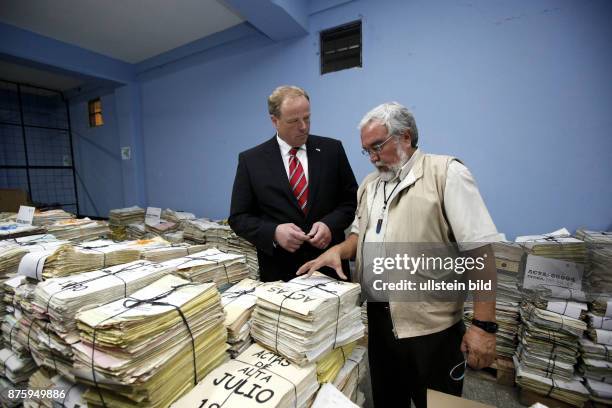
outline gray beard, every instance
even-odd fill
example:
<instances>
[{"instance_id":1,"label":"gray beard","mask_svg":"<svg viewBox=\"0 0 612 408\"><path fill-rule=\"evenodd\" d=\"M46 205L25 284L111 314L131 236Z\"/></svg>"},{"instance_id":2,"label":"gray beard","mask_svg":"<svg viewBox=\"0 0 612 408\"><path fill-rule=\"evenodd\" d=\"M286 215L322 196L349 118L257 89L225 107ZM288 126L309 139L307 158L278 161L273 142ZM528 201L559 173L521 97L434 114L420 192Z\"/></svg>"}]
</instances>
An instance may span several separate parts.
<instances>
[{"instance_id":1,"label":"gray beard","mask_svg":"<svg viewBox=\"0 0 612 408\"><path fill-rule=\"evenodd\" d=\"M397 151L399 158L397 163L393 165L388 165L388 171L382 171L377 167L377 170L379 174L380 179L384 182L389 182L393 180L397 177L399 177L399 175L403 166L409 159L407 154L398 144ZM380 164L377 161L377 165ZM381 163L381 165L385 163Z\"/></svg>"}]
</instances>

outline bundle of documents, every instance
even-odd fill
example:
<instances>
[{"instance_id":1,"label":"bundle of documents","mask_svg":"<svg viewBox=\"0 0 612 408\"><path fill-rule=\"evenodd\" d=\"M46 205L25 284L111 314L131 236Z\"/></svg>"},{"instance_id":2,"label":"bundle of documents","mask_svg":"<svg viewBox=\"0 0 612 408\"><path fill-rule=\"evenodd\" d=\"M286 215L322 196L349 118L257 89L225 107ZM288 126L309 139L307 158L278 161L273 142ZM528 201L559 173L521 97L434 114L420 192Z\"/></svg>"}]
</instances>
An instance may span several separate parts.
<instances>
[{"instance_id":1,"label":"bundle of documents","mask_svg":"<svg viewBox=\"0 0 612 408\"><path fill-rule=\"evenodd\" d=\"M517 237L515 241L525 248L528 252L532 254L549 258L560 259L584 264L586 261L586 247L585 242L577 238L573 238L566 228L562 228L558 230L547 234L540 235L522 236Z\"/></svg>"},{"instance_id":2,"label":"bundle of documents","mask_svg":"<svg viewBox=\"0 0 612 408\"><path fill-rule=\"evenodd\" d=\"M530 300L537 308L542 309L581 320L586 320L588 309L587 303L581 302L553 299L547 299L540 297L536 297Z\"/></svg>"},{"instance_id":3,"label":"bundle of documents","mask_svg":"<svg viewBox=\"0 0 612 408\"><path fill-rule=\"evenodd\" d=\"M109 217L109 222L111 226L126 226L133 223L144 223L145 217L145 210L137 206L127 207L128 208L114 209L110 210Z\"/></svg>"},{"instance_id":4,"label":"bundle of documents","mask_svg":"<svg viewBox=\"0 0 612 408\"><path fill-rule=\"evenodd\" d=\"M51 374L46 370L41 368L34 372L29 379L28 384L28 389L33 391L36 389L45 389L45 397L46 395L46 390L51 388L53 384L51 380ZM26 398L23 403L25 408L37 408L42 407L49 408L53 408L52 399L40 398L40 390L37 398L32 391L32 398Z\"/></svg>"},{"instance_id":5,"label":"bundle of documents","mask_svg":"<svg viewBox=\"0 0 612 408\"><path fill-rule=\"evenodd\" d=\"M125 231L126 239L133 240L145 239L146 236L145 225L144 223L133 223L125 227Z\"/></svg>"},{"instance_id":6,"label":"bundle of documents","mask_svg":"<svg viewBox=\"0 0 612 408\"><path fill-rule=\"evenodd\" d=\"M162 237L173 244L177 244L185 242L184 237L184 232L182 231L175 231L177 232L173 232L162 234Z\"/></svg>"},{"instance_id":7,"label":"bundle of documents","mask_svg":"<svg viewBox=\"0 0 612 408\"><path fill-rule=\"evenodd\" d=\"M206 250L205 245L192 245L184 243L182 244L174 244L170 246L146 250L142 252L141 257L143 259L149 260L153 262L163 262L172 259L188 256Z\"/></svg>"},{"instance_id":8,"label":"bundle of documents","mask_svg":"<svg viewBox=\"0 0 612 408\"><path fill-rule=\"evenodd\" d=\"M257 253L256 247L246 240L242 238L237 235L232 231L231 235L228 237L227 244L227 248L229 252L240 253L245 254L247 258L247 264L249 268L250 272L249 278L256 280L259 280L259 269Z\"/></svg>"},{"instance_id":9,"label":"bundle of documents","mask_svg":"<svg viewBox=\"0 0 612 408\"><path fill-rule=\"evenodd\" d=\"M591 304L592 315L607 318L604 320L612 319L612 298L608 297L603 297L599 296L594 298Z\"/></svg>"},{"instance_id":10,"label":"bundle of documents","mask_svg":"<svg viewBox=\"0 0 612 408\"><path fill-rule=\"evenodd\" d=\"M612 362L612 348L604 344L598 344L585 337L580 339L580 352L583 358L602 360Z\"/></svg>"},{"instance_id":11,"label":"bundle of documents","mask_svg":"<svg viewBox=\"0 0 612 408\"><path fill-rule=\"evenodd\" d=\"M21 395L17 398L14 397L14 392L17 390L22 390L27 389L27 383L14 384L12 383L2 376L0 376L0 403L3 407L7 407L12 408L21 406L23 402L23 398L21 398ZM13 395L14 398L10 398L9 395Z\"/></svg>"},{"instance_id":12,"label":"bundle of documents","mask_svg":"<svg viewBox=\"0 0 612 408\"><path fill-rule=\"evenodd\" d=\"M595 359L591 359L583 357L578 368L581 375L588 379L599 381L607 383L612 384L612 362L608 361Z\"/></svg>"},{"instance_id":13,"label":"bundle of documents","mask_svg":"<svg viewBox=\"0 0 612 408\"><path fill-rule=\"evenodd\" d=\"M155 407L165 407L194 387L195 383L227 359L226 331L223 325L224 316L219 293L214 284L196 284L172 275L168 275L127 297L99 307L79 312L76 317L82 342L74 344L75 356L75 373L80 381L92 386L84 397L88 405L123 406L127 404Z\"/></svg>"},{"instance_id":14,"label":"bundle of documents","mask_svg":"<svg viewBox=\"0 0 612 408\"><path fill-rule=\"evenodd\" d=\"M49 251L40 251L28 254L22 258L19 268L19 273L34 279L40 280L66 276L81 272L94 270L130 262L139 259L142 252L152 249L171 245L160 237L149 240L142 240L117 243L107 240L98 240L76 245L70 244L63 245Z\"/></svg>"},{"instance_id":15,"label":"bundle of documents","mask_svg":"<svg viewBox=\"0 0 612 408\"><path fill-rule=\"evenodd\" d=\"M47 226L47 232L53 235L58 239L67 240L75 242L81 242L94 240L103 238L107 238L110 234L110 230L107 223L104 221L93 221L88 218L78 219L71 219L63 220Z\"/></svg>"},{"instance_id":16,"label":"bundle of documents","mask_svg":"<svg viewBox=\"0 0 612 408\"><path fill-rule=\"evenodd\" d=\"M516 383L521 387L539 394L565 402L573 406L582 407L589 398L589 391L582 385L580 377L575 377L569 381L547 378L534 374L523 369L522 366L515 361L516 373Z\"/></svg>"},{"instance_id":17,"label":"bundle of documents","mask_svg":"<svg viewBox=\"0 0 612 408\"><path fill-rule=\"evenodd\" d=\"M186 220L184 223L184 236L186 240L193 241L197 243L206 244L220 248L227 246L227 241L232 232L231 228L206 219L196 219L192 220Z\"/></svg>"},{"instance_id":18,"label":"bundle of documents","mask_svg":"<svg viewBox=\"0 0 612 408\"><path fill-rule=\"evenodd\" d=\"M48 226L64 220L75 218L75 215L67 212L61 209L54 209L56 210L40 211L36 210L33 217L32 225L39 226Z\"/></svg>"},{"instance_id":19,"label":"bundle of documents","mask_svg":"<svg viewBox=\"0 0 612 408\"><path fill-rule=\"evenodd\" d=\"M54 375L42 369L34 373L30 380L28 388L34 390L46 390L47 394L51 394L51 398L43 398L28 400L24 401L24 408L38 408L42 406L51 408L55 407L70 408L80 408L88 406L83 399L83 395L87 388L81 384L76 384L59 375Z\"/></svg>"},{"instance_id":20,"label":"bundle of documents","mask_svg":"<svg viewBox=\"0 0 612 408\"><path fill-rule=\"evenodd\" d=\"M228 289L221 294L221 300L225 313L225 320L224 324L228 333L228 343L231 347L228 351L231 357L234 358L248 347L251 342L250 332L251 322L251 315L257 299L255 292L256 287L263 283L246 278Z\"/></svg>"},{"instance_id":21,"label":"bundle of documents","mask_svg":"<svg viewBox=\"0 0 612 408\"><path fill-rule=\"evenodd\" d=\"M587 378L585 381L586 388L588 389L591 394L591 400L601 404L612 405L612 384L604 382L594 380Z\"/></svg>"},{"instance_id":22,"label":"bundle of documents","mask_svg":"<svg viewBox=\"0 0 612 408\"><path fill-rule=\"evenodd\" d=\"M161 220L161 222L157 224L153 225L145 225L145 231L153 234L159 236L166 233L170 233L176 231L180 225L177 223L164 220Z\"/></svg>"},{"instance_id":23,"label":"bundle of documents","mask_svg":"<svg viewBox=\"0 0 612 408\"><path fill-rule=\"evenodd\" d=\"M547 310L537 308L534 304L527 302L523 302L520 311L523 322L528 321L542 328L559 331L573 335L576 337L581 337L583 333L587 328L587 324L584 321Z\"/></svg>"},{"instance_id":24,"label":"bundle of documents","mask_svg":"<svg viewBox=\"0 0 612 408\"><path fill-rule=\"evenodd\" d=\"M587 331L588 336L596 343L601 344L608 346L612 346L612 331L590 327Z\"/></svg>"},{"instance_id":25,"label":"bundle of documents","mask_svg":"<svg viewBox=\"0 0 612 408\"><path fill-rule=\"evenodd\" d=\"M23 357L19 355L12 350L7 348L0 349L0 373L11 382L14 384L25 382L27 382L29 378L36 369L36 365L32 359L28 357Z\"/></svg>"},{"instance_id":26,"label":"bundle of documents","mask_svg":"<svg viewBox=\"0 0 612 408\"><path fill-rule=\"evenodd\" d=\"M37 320L33 320L30 324L32 329L28 329L29 349L34 360L38 366L60 373L69 378L74 379L72 374L73 354L71 346L53 331L49 321Z\"/></svg>"},{"instance_id":27,"label":"bundle of documents","mask_svg":"<svg viewBox=\"0 0 612 408\"><path fill-rule=\"evenodd\" d=\"M17 216L17 213L13 212L0 212L0 222L9 221L15 221Z\"/></svg>"},{"instance_id":28,"label":"bundle of documents","mask_svg":"<svg viewBox=\"0 0 612 408\"><path fill-rule=\"evenodd\" d=\"M361 378L369 375L365 366L365 358L366 348L362 346L356 346L344 365L333 382L333 384L354 402L363 407L363 394L358 392L358 386Z\"/></svg>"},{"instance_id":29,"label":"bundle of documents","mask_svg":"<svg viewBox=\"0 0 612 408\"><path fill-rule=\"evenodd\" d=\"M275 351L295 363L301 365L316 361L333 349L357 340L364 336L364 327L361 321L361 310L357 305L360 292L360 284L335 280L316 271L310 278L299 277L287 282L278 282L266 283L256 288L257 302L253 312L252 337L258 342Z\"/></svg>"},{"instance_id":30,"label":"bundle of documents","mask_svg":"<svg viewBox=\"0 0 612 408\"><path fill-rule=\"evenodd\" d=\"M180 211L176 211L168 208L161 211L161 218L175 223L180 224L184 221L196 219L196 216L192 213Z\"/></svg>"},{"instance_id":31,"label":"bundle of documents","mask_svg":"<svg viewBox=\"0 0 612 408\"><path fill-rule=\"evenodd\" d=\"M118 265L101 270L78 274L68 277L50 279L37 285L34 295L34 308L41 313L47 314L51 322L53 330L70 343L74 343L77 339L66 337L76 329L74 317L77 311L86 306L102 304L126 297L166 275L174 272L176 268L143 260L139 260L126 264Z\"/></svg>"},{"instance_id":32,"label":"bundle of documents","mask_svg":"<svg viewBox=\"0 0 612 408\"><path fill-rule=\"evenodd\" d=\"M510 358L515 352L517 345L517 336L519 328L519 310L518 303L502 301L498 299L496 303L496 321L498 325L498 331L496 334L496 351L498 355ZM473 302L464 302L464 323L467 329L471 326L471 322L473 318Z\"/></svg>"},{"instance_id":33,"label":"bundle of documents","mask_svg":"<svg viewBox=\"0 0 612 408\"><path fill-rule=\"evenodd\" d=\"M595 295L607 297L612 297L612 274L609 273L612 268L612 232L592 231L580 229L576 233L576 237L586 242L588 254L588 266L586 270L586 280L588 284L588 290Z\"/></svg>"},{"instance_id":34,"label":"bundle of documents","mask_svg":"<svg viewBox=\"0 0 612 408\"><path fill-rule=\"evenodd\" d=\"M219 286L238 282L248 276L248 270L246 266L244 255L228 253L223 252L215 248L211 248L191 255L163 262L163 265L171 265L177 269L177 274L191 281L198 282L214 282Z\"/></svg>"},{"instance_id":35,"label":"bundle of documents","mask_svg":"<svg viewBox=\"0 0 612 408\"><path fill-rule=\"evenodd\" d=\"M28 250L12 240L0 241L0 278L4 278L16 272L20 261L23 256L28 253Z\"/></svg>"},{"instance_id":36,"label":"bundle of documents","mask_svg":"<svg viewBox=\"0 0 612 408\"><path fill-rule=\"evenodd\" d=\"M356 345L356 341L334 349L328 353L316 363L317 367L317 378L319 383L325 383L334 381L336 377L352 353Z\"/></svg>"},{"instance_id":37,"label":"bundle of documents","mask_svg":"<svg viewBox=\"0 0 612 408\"><path fill-rule=\"evenodd\" d=\"M171 408L197 408L202 406L202 401L207 401L207 406L222 406L226 408L304 408L309 406L319 385L317 381L315 364L308 364L301 367L266 349L257 344L253 344L235 359L229 361L222 365L212 372L192 390L182 398L172 404Z\"/></svg>"},{"instance_id":38,"label":"bundle of documents","mask_svg":"<svg viewBox=\"0 0 612 408\"><path fill-rule=\"evenodd\" d=\"M0 240L20 237L38 234L42 234L46 231L44 227L32 225L25 224L21 224L14 222L0 222Z\"/></svg>"}]
</instances>

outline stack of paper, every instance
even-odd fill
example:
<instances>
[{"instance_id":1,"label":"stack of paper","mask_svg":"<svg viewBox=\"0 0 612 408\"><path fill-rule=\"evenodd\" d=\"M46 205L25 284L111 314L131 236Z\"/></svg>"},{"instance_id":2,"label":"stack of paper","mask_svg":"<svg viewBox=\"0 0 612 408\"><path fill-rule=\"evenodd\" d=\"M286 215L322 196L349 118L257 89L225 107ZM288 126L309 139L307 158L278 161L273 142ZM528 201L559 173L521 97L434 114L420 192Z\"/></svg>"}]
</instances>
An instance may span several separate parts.
<instances>
[{"instance_id":1,"label":"stack of paper","mask_svg":"<svg viewBox=\"0 0 612 408\"><path fill-rule=\"evenodd\" d=\"M196 219L196 217L193 213L178 211L169 208L165 208L161 213L161 218L178 224L181 224L183 221Z\"/></svg>"},{"instance_id":2,"label":"stack of paper","mask_svg":"<svg viewBox=\"0 0 612 408\"><path fill-rule=\"evenodd\" d=\"M184 232L182 231L177 231L175 232L174 232L162 234L162 237L168 241L174 244L184 243Z\"/></svg>"},{"instance_id":3,"label":"stack of paper","mask_svg":"<svg viewBox=\"0 0 612 408\"><path fill-rule=\"evenodd\" d=\"M582 358L579 367L578 366L579 371L585 378L608 383L612 384L612 362L603 360L596 359Z\"/></svg>"},{"instance_id":4,"label":"stack of paper","mask_svg":"<svg viewBox=\"0 0 612 408\"><path fill-rule=\"evenodd\" d=\"M171 245L166 241L158 237L150 240L131 241L120 243L116 243L106 240L101 240L75 245L69 244L63 245L51 250L32 253L28 254L22 258L19 268L19 273L34 279L40 280L71 275L76 273L104 268L110 266L131 262L140 258L141 253L150 249L165 247Z\"/></svg>"},{"instance_id":5,"label":"stack of paper","mask_svg":"<svg viewBox=\"0 0 612 408\"><path fill-rule=\"evenodd\" d=\"M132 223L127 226L125 230L126 239L133 240L138 240L147 238L146 237L145 223Z\"/></svg>"},{"instance_id":6,"label":"stack of paper","mask_svg":"<svg viewBox=\"0 0 612 408\"><path fill-rule=\"evenodd\" d=\"M144 223L145 215L145 210L137 206L127 207L128 208L114 209L110 210L109 217L109 222L111 226L126 226L133 223Z\"/></svg>"},{"instance_id":7,"label":"stack of paper","mask_svg":"<svg viewBox=\"0 0 612 408\"><path fill-rule=\"evenodd\" d=\"M12 240L8 240L6 241L0 241L0 279L6 278L11 274L15 274L20 261L23 256L28 253L28 250Z\"/></svg>"},{"instance_id":8,"label":"stack of paper","mask_svg":"<svg viewBox=\"0 0 612 408\"><path fill-rule=\"evenodd\" d=\"M562 228L551 233L540 235L522 236L516 237L516 242L523 246L528 252L532 254L549 258L560 259L584 264L586 261L586 246L584 241L572 237L566 228Z\"/></svg>"},{"instance_id":9,"label":"stack of paper","mask_svg":"<svg viewBox=\"0 0 612 408\"><path fill-rule=\"evenodd\" d=\"M23 390L27 389L27 383L14 384L7 380L2 376L0 374L0 402L3 407L7 407L11 408L15 407L19 407L23 404L23 399L21 395L17 398L15 398L15 391L19 390ZM10 399L9 395L14 396Z\"/></svg>"},{"instance_id":10,"label":"stack of paper","mask_svg":"<svg viewBox=\"0 0 612 408\"><path fill-rule=\"evenodd\" d=\"M609 273L612 268L612 232L592 231L580 229L576 233L576 237L586 242L588 254L588 265L586 269L586 280L588 284L588 291L595 296L601 297L612 298L612 274Z\"/></svg>"},{"instance_id":11,"label":"stack of paper","mask_svg":"<svg viewBox=\"0 0 612 408\"><path fill-rule=\"evenodd\" d=\"M140 258L160 263L172 259L183 257L201 252L205 250L205 245L192 245L184 243L182 244L174 244L170 246L145 250L142 253Z\"/></svg>"},{"instance_id":12,"label":"stack of paper","mask_svg":"<svg viewBox=\"0 0 612 408\"><path fill-rule=\"evenodd\" d=\"M328 353L316 363L317 367L317 378L319 383L333 382L340 371L345 364L352 353L356 345L356 341L334 349Z\"/></svg>"},{"instance_id":13,"label":"stack of paper","mask_svg":"<svg viewBox=\"0 0 612 408\"><path fill-rule=\"evenodd\" d=\"M315 364L308 364L301 367L266 349L257 344L253 344L235 359L229 361L222 365L212 372L192 390L182 398L172 404L172 408L195 408L202 407L203 400L207 402L206 407L222 406L226 408L304 408L310 406L318 387Z\"/></svg>"},{"instance_id":14,"label":"stack of paper","mask_svg":"<svg viewBox=\"0 0 612 408\"><path fill-rule=\"evenodd\" d=\"M228 238L227 243L227 247L228 251L236 253L242 253L246 255L247 259L247 264L249 268L250 272L249 278L256 280L260 279L259 278L259 269L257 253L256 247L246 240L236 235L232 230L232 234Z\"/></svg>"},{"instance_id":15,"label":"stack of paper","mask_svg":"<svg viewBox=\"0 0 612 408\"><path fill-rule=\"evenodd\" d=\"M354 402L363 407L363 394L359 392L358 386L361 379L360 378L370 376L366 369L365 360L366 348L362 346L356 346L344 365L333 382L333 384Z\"/></svg>"},{"instance_id":16,"label":"stack of paper","mask_svg":"<svg viewBox=\"0 0 612 408\"><path fill-rule=\"evenodd\" d=\"M325 408L329 407L342 408L359 408L359 405L354 404L351 400L333 385L329 383L324 383L320 389L317 393L316 398L311 407L312 408Z\"/></svg>"},{"instance_id":17,"label":"stack of paper","mask_svg":"<svg viewBox=\"0 0 612 408\"><path fill-rule=\"evenodd\" d=\"M591 400L597 403L604 404L608 406L612 405L612 384L604 382L593 380L588 377L585 381L585 385L591 394Z\"/></svg>"},{"instance_id":18,"label":"stack of paper","mask_svg":"<svg viewBox=\"0 0 612 408\"><path fill-rule=\"evenodd\" d=\"M39 226L48 226L64 220L75 218L75 215L67 212L61 209L54 209L56 210L40 211L36 210L33 217L32 225Z\"/></svg>"},{"instance_id":19,"label":"stack of paper","mask_svg":"<svg viewBox=\"0 0 612 408\"><path fill-rule=\"evenodd\" d=\"M228 289L221 294L221 299L225 312L225 320L224 324L228 333L229 354L233 358L242 353L251 343L250 331L252 310L254 309L257 298L255 294L255 289L263 283L256 281L247 278Z\"/></svg>"},{"instance_id":20,"label":"stack of paper","mask_svg":"<svg viewBox=\"0 0 612 408\"><path fill-rule=\"evenodd\" d=\"M15 384L27 382L29 378L36 369L36 366L31 358L27 357L22 357L10 349L4 348L0 350L0 371L1 375L8 379L11 383Z\"/></svg>"},{"instance_id":21,"label":"stack of paper","mask_svg":"<svg viewBox=\"0 0 612 408\"><path fill-rule=\"evenodd\" d=\"M180 225L178 223L167 221L162 219L160 223L153 225L145 225L145 231L149 232L155 235L159 236L166 233L170 233L176 231Z\"/></svg>"},{"instance_id":22,"label":"stack of paper","mask_svg":"<svg viewBox=\"0 0 612 408\"><path fill-rule=\"evenodd\" d=\"M352 342L364 336L364 327L361 321L361 310L357 305L360 292L360 285L336 280L317 272L308 278L299 277L287 282L266 283L256 288L257 301L253 316L251 334L255 340L300 365L316 361L333 349Z\"/></svg>"},{"instance_id":23,"label":"stack of paper","mask_svg":"<svg viewBox=\"0 0 612 408\"><path fill-rule=\"evenodd\" d=\"M42 407L49 408L53 408L53 399L41 398L40 391L38 392L38 396L36 396L34 391L37 389L45 389L45 398L46 396L46 390L51 388L53 384L51 380L51 374L45 369L42 368L35 371L30 377L28 383L28 389L33 391L31 393L32 397L24 399L24 408L38 408Z\"/></svg>"},{"instance_id":24,"label":"stack of paper","mask_svg":"<svg viewBox=\"0 0 612 408\"><path fill-rule=\"evenodd\" d=\"M191 281L198 282L214 282L219 286L238 282L248 276L248 269L246 266L244 255L228 253L223 252L215 248L211 248L194 254L179 258L166 261L161 264L166 265L171 265L177 269L177 274Z\"/></svg>"},{"instance_id":25,"label":"stack of paper","mask_svg":"<svg viewBox=\"0 0 612 408\"><path fill-rule=\"evenodd\" d=\"M220 248L227 246L227 239L233 233L229 226L219 224L215 222L205 219L195 219L193 220L186 220L184 223L184 236L186 240L193 241L197 243L206 244Z\"/></svg>"},{"instance_id":26,"label":"stack of paper","mask_svg":"<svg viewBox=\"0 0 612 408\"><path fill-rule=\"evenodd\" d=\"M172 275L168 275L126 298L92 309L78 313L76 317L82 341L74 345L75 355L75 372L80 381L92 386L85 396L86 401L90 404L112 407L129 404L154 407L165 407L192 388L202 378L226 359L226 333L223 323L224 316L219 293L214 284L195 284Z\"/></svg>"},{"instance_id":27,"label":"stack of paper","mask_svg":"<svg viewBox=\"0 0 612 408\"><path fill-rule=\"evenodd\" d=\"M9 221L15 221L17 216L17 213L13 212L0 212L0 222Z\"/></svg>"},{"instance_id":28,"label":"stack of paper","mask_svg":"<svg viewBox=\"0 0 612 408\"><path fill-rule=\"evenodd\" d=\"M35 291L34 307L40 313L48 314L53 330L69 343L73 343L78 340L70 336L76 329L74 317L77 311L86 306L101 304L107 303L128 296L162 277L175 271L175 267L162 265L143 260L139 260L126 264L118 265L101 270L78 274L68 277L50 279L38 284Z\"/></svg>"},{"instance_id":29,"label":"stack of paper","mask_svg":"<svg viewBox=\"0 0 612 408\"><path fill-rule=\"evenodd\" d=\"M15 222L0 222L0 240L21 237L38 234L41 234L45 232L45 227L24 224L20 224Z\"/></svg>"},{"instance_id":30,"label":"stack of paper","mask_svg":"<svg viewBox=\"0 0 612 408\"><path fill-rule=\"evenodd\" d=\"M519 386L539 394L562 401L577 407L582 407L589 398L589 391L583 385L579 376L567 381L565 380L547 378L534 374L523 369L522 366L515 361L516 373L516 382Z\"/></svg>"},{"instance_id":31,"label":"stack of paper","mask_svg":"<svg viewBox=\"0 0 612 408\"><path fill-rule=\"evenodd\" d=\"M62 220L47 226L47 233L54 235L57 239L68 240L74 242L81 242L95 240L103 238L107 238L110 234L110 230L106 221L93 221L88 218L78 219L74 219Z\"/></svg>"}]
</instances>

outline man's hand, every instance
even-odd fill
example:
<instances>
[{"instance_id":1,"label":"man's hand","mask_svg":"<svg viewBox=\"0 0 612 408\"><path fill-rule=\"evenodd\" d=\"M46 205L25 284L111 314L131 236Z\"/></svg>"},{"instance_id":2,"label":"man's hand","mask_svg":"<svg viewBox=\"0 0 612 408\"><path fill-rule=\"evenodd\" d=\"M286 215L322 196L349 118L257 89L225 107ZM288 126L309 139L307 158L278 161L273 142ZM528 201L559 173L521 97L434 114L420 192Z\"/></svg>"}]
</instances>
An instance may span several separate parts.
<instances>
[{"instance_id":1,"label":"man's hand","mask_svg":"<svg viewBox=\"0 0 612 408\"><path fill-rule=\"evenodd\" d=\"M332 235L330 230L328 226L323 222L319 221L314 223L310 231L307 235L311 237L308 242L313 246L319 249L325 249L331 243Z\"/></svg>"},{"instance_id":2,"label":"man's hand","mask_svg":"<svg viewBox=\"0 0 612 408\"><path fill-rule=\"evenodd\" d=\"M298 250L305 240L306 242L310 237L303 232L299 227L292 223L287 223L283 224L279 224L276 228L274 236L274 241L284 249L292 253Z\"/></svg>"},{"instance_id":3,"label":"man's hand","mask_svg":"<svg viewBox=\"0 0 612 408\"><path fill-rule=\"evenodd\" d=\"M495 334L489 333L475 326L471 326L464 335L461 345L461 351L468 354L468 365L475 369L479 369L490 366L494 360L496 355L496 338Z\"/></svg>"},{"instance_id":4,"label":"man's hand","mask_svg":"<svg viewBox=\"0 0 612 408\"><path fill-rule=\"evenodd\" d=\"M340 245L336 245L326 251L317 258L306 263L300 267L296 274L298 275L307 274L306 276L309 277L316 271L325 266L333 268L341 279L346 280L347 278L342 269Z\"/></svg>"}]
</instances>

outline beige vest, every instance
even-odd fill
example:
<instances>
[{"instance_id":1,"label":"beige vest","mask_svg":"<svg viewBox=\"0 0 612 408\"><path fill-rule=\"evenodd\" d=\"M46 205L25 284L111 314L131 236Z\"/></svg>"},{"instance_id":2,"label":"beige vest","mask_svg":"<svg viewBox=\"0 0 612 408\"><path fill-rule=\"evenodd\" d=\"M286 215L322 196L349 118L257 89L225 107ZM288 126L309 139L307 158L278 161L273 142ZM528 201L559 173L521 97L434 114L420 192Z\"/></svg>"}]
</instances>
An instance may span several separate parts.
<instances>
[{"instance_id":1,"label":"beige vest","mask_svg":"<svg viewBox=\"0 0 612 408\"><path fill-rule=\"evenodd\" d=\"M424 243L435 242L446 243L455 242L444 213L444 191L448 166L455 158L447 156L424 154L418 150L413 154L417 155L411 172L400 182L399 191L389 204L387 225L383 242L401 242ZM462 318L462 302L390 302L391 315L394 327L394 333L397 338L414 337L439 332L453 325ZM360 282L362 275L362 253L366 229L369 222L370 210L367 206L367 185L378 178L379 173L375 172L367 176L359 188L357 214L359 225L359 235L356 262L356 281Z\"/></svg>"}]
</instances>

